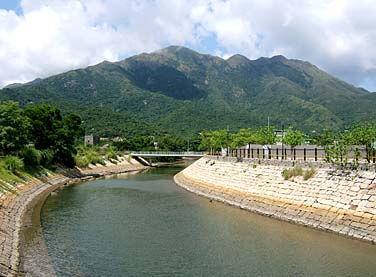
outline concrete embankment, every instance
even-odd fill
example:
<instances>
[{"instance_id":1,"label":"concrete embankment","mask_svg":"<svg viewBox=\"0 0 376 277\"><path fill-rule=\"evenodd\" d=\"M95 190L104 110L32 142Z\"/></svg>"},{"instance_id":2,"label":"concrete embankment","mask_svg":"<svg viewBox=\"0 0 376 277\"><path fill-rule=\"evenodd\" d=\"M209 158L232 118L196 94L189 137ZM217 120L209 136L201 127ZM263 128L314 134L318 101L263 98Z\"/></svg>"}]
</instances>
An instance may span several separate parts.
<instances>
[{"instance_id":1,"label":"concrete embankment","mask_svg":"<svg viewBox=\"0 0 376 277\"><path fill-rule=\"evenodd\" d=\"M333 169L322 163L311 164L316 168L316 174L306 181L300 176L286 181L281 174L283 169L293 167L293 163L288 161L262 161L247 159L240 162L235 158L205 157L197 161L175 176L175 182L187 190L203 196L261 214L283 220L367 241L376 244L376 174L374 169L366 171L345 171ZM309 163L300 163L303 168L308 167Z\"/></svg>"},{"instance_id":2,"label":"concrete embankment","mask_svg":"<svg viewBox=\"0 0 376 277\"><path fill-rule=\"evenodd\" d=\"M117 164L108 164L105 166L98 165L82 170L75 170L65 171L42 178L30 180L24 184L20 184L17 188L17 195L8 193L1 195L0 200L0 276L17 276L22 275L25 273L20 271L20 265L22 261L22 231L25 226L25 222L30 221L27 217L33 213L31 212L38 203L45 200L50 193L64 186L69 185L93 178L126 172L145 169L146 167L133 160L129 162L124 158Z\"/></svg>"}]
</instances>

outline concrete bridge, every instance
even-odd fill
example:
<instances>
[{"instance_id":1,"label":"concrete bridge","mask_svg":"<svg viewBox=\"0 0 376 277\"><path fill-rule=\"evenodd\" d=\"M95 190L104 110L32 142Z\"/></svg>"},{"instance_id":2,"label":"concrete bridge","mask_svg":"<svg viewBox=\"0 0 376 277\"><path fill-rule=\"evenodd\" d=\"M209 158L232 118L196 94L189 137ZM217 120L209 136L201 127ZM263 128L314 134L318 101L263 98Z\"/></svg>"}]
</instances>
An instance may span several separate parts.
<instances>
[{"instance_id":1,"label":"concrete bridge","mask_svg":"<svg viewBox=\"0 0 376 277\"><path fill-rule=\"evenodd\" d=\"M152 166L151 161L150 161L145 160L149 158L162 157L178 157L195 158L199 158L204 156L204 152L179 152L149 151L134 151L136 152L131 152L130 155L142 164Z\"/></svg>"}]
</instances>

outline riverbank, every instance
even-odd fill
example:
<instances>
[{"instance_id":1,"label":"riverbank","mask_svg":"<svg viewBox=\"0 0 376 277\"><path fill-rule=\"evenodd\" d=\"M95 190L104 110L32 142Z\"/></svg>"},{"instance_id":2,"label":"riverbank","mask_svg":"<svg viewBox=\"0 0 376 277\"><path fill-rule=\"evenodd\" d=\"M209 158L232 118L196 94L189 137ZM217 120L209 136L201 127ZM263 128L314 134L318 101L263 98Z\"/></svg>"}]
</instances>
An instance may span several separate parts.
<instances>
[{"instance_id":1,"label":"riverbank","mask_svg":"<svg viewBox=\"0 0 376 277\"><path fill-rule=\"evenodd\" d=\"M376 243L376 171L342 171L334 169L323 163L308 164L303 162L299 165L304 168L315 167L316 174L305 181L301 175L288 180L283 179L282 170L294 167L292 161L266 161L247 159L240 161L235 158L211 157L204 157L185 169L174 177L176 183L187 190L210 199L222 202L264 215L282 220L315 228L366 241L372 243Z\"/></svg>"},{"instance_id":2,"label":"riverbank","mask_svg":"<svg viewBox=\"0 0 376 277\"><path fill-rule=\"evenodd\" d=\"M22 250L22 231L32 221L31 217L36 206L44 201L50 193L60 188L87 180L104 176L145 169L146 167L133 160L122 157L116 165L108 162L104 165L95 165L85 169L65 170L61 170L60 172L39 178L33 178L17 186L17 194L8 193L1 195L0 200L0 276L18 276L24 274L20 270L20 266L23 261Z\"/></svg>"}]
</instances>

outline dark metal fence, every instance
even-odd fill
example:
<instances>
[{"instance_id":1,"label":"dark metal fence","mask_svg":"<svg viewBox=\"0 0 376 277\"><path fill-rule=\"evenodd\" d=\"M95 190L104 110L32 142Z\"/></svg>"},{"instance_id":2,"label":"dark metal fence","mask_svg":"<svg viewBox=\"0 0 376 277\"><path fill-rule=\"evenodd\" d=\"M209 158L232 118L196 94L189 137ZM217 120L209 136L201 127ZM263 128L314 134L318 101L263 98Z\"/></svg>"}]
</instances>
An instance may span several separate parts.
<instances>
[{"instance_id":1,"label":"dark metal fence","mask_svg":"<svg viewBox=\"0 0 376 277\"><path fill-rule=\"evenodd\" d=\"M292 148L288 146L282 145L273 145L270 147L259 145L251 145L251 148L246 147L235 149L229 151L228 155L232 157L245 158L272 159L283 160L293 160L316 161L322 161L326 159L327 155L323 146L314 146L310 145L304 146L299 146ZM350 161L354 159L363 160L367 159L367 154L365 147L360 147L356 147L358 153L354 152L354 147L349 148L346 155L340 158L346 159ZM370 156L368 158L371 162L375 163L376 157L375 152L374 148Z\"/></svg>"}]
</instances>

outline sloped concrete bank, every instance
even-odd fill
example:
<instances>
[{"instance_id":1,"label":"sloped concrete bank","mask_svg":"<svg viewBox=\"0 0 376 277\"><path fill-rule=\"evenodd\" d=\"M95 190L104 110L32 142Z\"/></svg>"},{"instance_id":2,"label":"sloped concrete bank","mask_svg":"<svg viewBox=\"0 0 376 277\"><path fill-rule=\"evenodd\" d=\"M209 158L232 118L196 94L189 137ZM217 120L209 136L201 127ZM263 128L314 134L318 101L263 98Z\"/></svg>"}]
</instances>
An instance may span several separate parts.
<instances>
[{"instance_id":1,"label":"sloped concrete bank","mask_svg":"<svg viewBox=\"0 0 376 277\"><path fill-rule=\"evenodd\" d=\"M256 213L318 229L334 232L346 236L366 241L372 243L376 243L376 176L375 169L355 171L342 171L334 169L323 163L309 164L316 168L316 174L306 181L300 176L286 181L281 174L283 169L293 167L293 163L288 161L261 161L249 159L245 159L240 162L236 158L204 157L192 164L174 177L176 183L187 190L202 196L242 208ZM308 162L299 164L304 168L309 166Z\"/></svg>"},{"instance_id":2,"label":"sloped concrete bank","mask_svg":"<svg viewBox=\"0 0 376 277\"><path fill-rule=\"evenodd\" d=\"M67 171L52 175L48 177L30 180L25 184L18 186L18 195L10 194L3 194L0 199L0 276L22 276L25 274L20 267L23 258L22 251L23 250L22 243L23 243L22 232L32 220L29 218L33 213L33 209L47 198L50 193L64 186L81 182L86 180L104 176L145 169L147 168L134 161L129 162L124 159L117 165L111 164L104 166L96 166L83 170Z\"/></svg>"}]
</instances>

